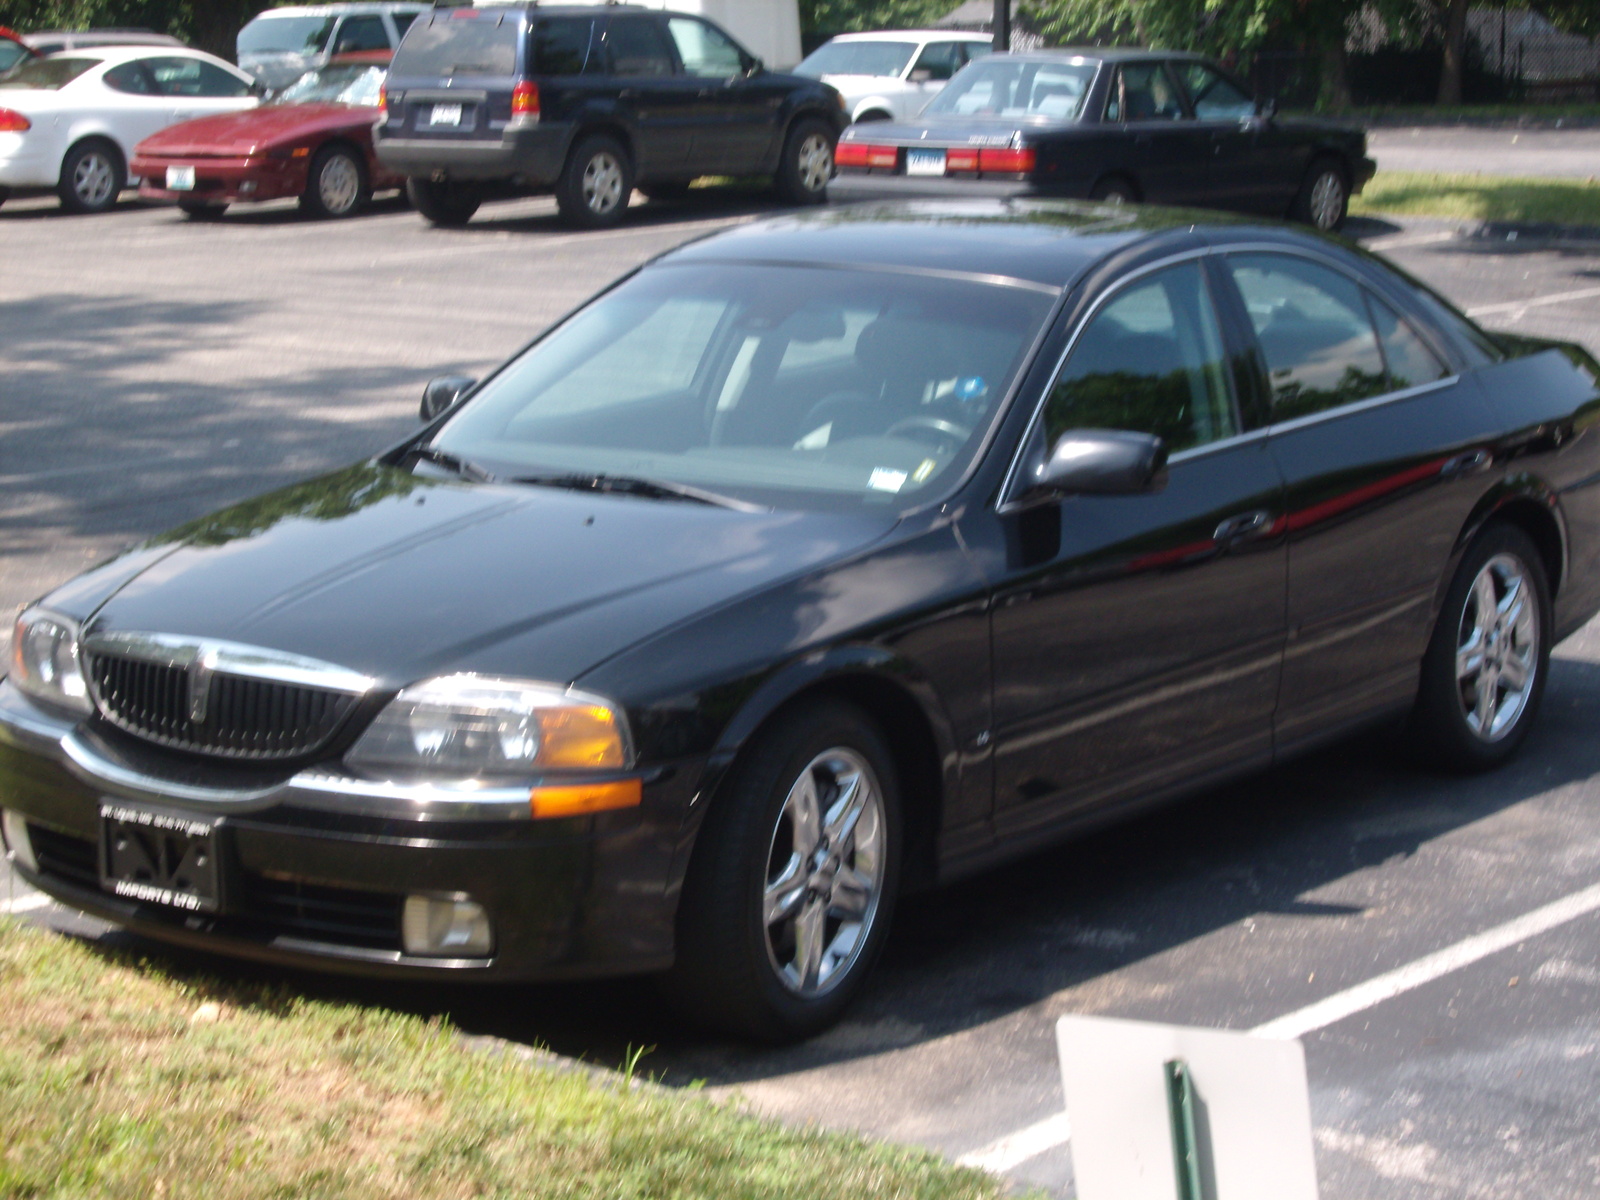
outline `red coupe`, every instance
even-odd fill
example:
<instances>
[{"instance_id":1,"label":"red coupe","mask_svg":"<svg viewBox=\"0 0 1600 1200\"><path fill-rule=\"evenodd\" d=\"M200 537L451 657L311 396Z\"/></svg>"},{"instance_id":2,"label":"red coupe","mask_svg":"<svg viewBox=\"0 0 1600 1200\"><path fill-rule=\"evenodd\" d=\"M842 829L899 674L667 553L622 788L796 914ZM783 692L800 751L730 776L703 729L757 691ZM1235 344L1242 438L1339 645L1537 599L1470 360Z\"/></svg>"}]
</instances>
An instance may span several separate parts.
<instances>
[{"instance_id":1,"label":"red coupe","mask_svg":"<svg viewBox=\"0 0 1600 1200\"><path fill-rule=\"evenodd\" d=\"M373 154L371 129L381 114L379 97L391 55L386 50L341 55L319 70L308 72L271 102L253 109L176 124L138 144L129 173L141 177L140 197L175 202L192 219L219 217L230 203L299 197L302 212L319 217L348 217L364 209L375 190L403 187L404 179L385 170Z\"/></svg>"}]
</instances>

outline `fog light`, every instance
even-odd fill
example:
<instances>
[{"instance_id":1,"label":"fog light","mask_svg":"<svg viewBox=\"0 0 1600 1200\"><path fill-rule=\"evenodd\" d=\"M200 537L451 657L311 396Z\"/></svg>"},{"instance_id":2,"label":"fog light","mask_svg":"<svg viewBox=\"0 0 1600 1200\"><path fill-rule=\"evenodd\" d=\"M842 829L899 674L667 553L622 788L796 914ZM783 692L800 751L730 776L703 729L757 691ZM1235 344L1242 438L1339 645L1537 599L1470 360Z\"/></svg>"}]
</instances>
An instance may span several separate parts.
<instances>
[{"instance_id":1,"label":"fog light","mask_svg":"<svg viewBox=\"0 0 1600 1200\"><path fill-rule=\"evenodd\" d=\"M402 919L402 936L405 953L418 956L461 958L490 956L493 946L490 924L484 908L462 893L448 895L410 895L405 902Z\"/></svg>"},{"instance_id":2,"label":"fog light","mask_svg":"<svg viewBox=\"0 0 1600 1200\"><path fill-rule=\"evenodd\" d=\"M31 872L38 873L38 864L31 843L26 824L21 815L10 810L0 810L0 830L3 834L9 857Z\"/></svg>"},{"instance_id":3,"label":"fog light","mask_svg":"<svg viewBox=\"0 0 1600 1200\"><path fill-rule=\"evenodd\" d=\"M240 183L238 191L240 195L253 195L257 189L257 183L253 180L245 180Z\"/></svg>"}]
</instances>

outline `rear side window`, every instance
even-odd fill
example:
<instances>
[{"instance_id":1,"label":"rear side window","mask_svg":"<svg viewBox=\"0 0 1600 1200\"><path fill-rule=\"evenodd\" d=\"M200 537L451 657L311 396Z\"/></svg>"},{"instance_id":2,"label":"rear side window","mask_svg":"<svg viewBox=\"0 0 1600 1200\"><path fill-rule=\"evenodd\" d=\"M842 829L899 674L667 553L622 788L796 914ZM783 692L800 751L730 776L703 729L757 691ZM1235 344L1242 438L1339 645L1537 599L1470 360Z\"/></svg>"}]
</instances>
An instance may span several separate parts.
<instances>
[{"instance_id":1,"label":"rear side window","mask_svg":"<svg viewBox=\"0 0 1600 1200\"><path fill-rule=\"evenodd\" d=\"M389 36L380 16L351 16L345 18L339 29L332 53L337 54L390 49Z\"/></svg>"},{"instance_id":2,"label":"rear side window","mask_svg":"<svg viewBox=\"0 0 1600 1200\"><path fill-rule=\"evenodd\" d=\"M397 38L402 39L418 14L409 12L396 12L390 14L395 28Z\"/></svg>"},{"instance_id":3,"label":"rear side window","mask_svg":"<svg viewBox=\"0 0 1600 1200\"><path fill-rule=\"evenodd\" d=\"M926 71L928 81L947 82L962 64L960 58L960 44L955 42L934 42L925 47L913 66L912 72Z\"/></svg>"},{"instance_id":4,"label":"rear side window","mask_svg":"<svg viewBox=\"0 0 1600 1200\"><path fill-rule=\"evenodd\" d=\"M583 74L589 61L591 37L594 23L593 18L561 17L540 19L535 23L532 34L532 73L555 76Z\"/></svg>"},{"instance_id":5,"label":"rear side window","mask_svg":"<svg viewBox=\"0 0 1600 1200\"><path fill-rule=\"evenodd\" d=\"M615 17L609 22L606 39L612 73L618 76L653 77L672 76L675 72L671 47L659 22L650 17Z\"/></svg>"},{"instance_id":6,"label":"rear side window","mask_svg":"<svg viewBox=\"0 0 1600 1200\"><path fill-rule=\"evenodd\" d=\"M241 97L250 94L250 85L227 71L198 59L171 57L140 59L154 79L157 87L162 95L198 98L223 97Z\"/></svg>"},{"instance_id":7,"label":"rear side window","mask_svg":"<svg viewBox=\"0 0 1600 1200\"><path fill-rule=\"evenodd\" d=\"M395 56L391 69L393 76L507 76L516 73L520 24L515 14L475 8L453 8L436 11L418 19Z\"/></svg>"},{"instance_id":8,"label":"rear side window","mask_svg":"<svg viewBox=\"0 0 1600 1200\"><path fill-rule=\"evenodd\" d=\"M150 95L156 93L142 65L138 61L125 63L107 70L102 78L107 86L119 92L137 95Z\"/></svg>"},{"instance_id":9,"label":"rear side window","mask_svg":"<svg viewBox=\"0 0 1600 1200\"><path fill-rule=\"evenodd\" d=\"M1157 120L1178 120L1184 116L1175 89L1160 63L1145 63L1120 66L1107 101L1106 120L1117 122L1135 122Z\"/></svg>"},{"instance_id":10,"label":"rear side window","mask_svg":"<svg viewBox=\"0 0 1600 1200\"><path fill-rule=\"evenodd\" d=\"M102 61L95 58L79 58L53 57L36 59L18 64L0 82L0 87L54 90L60 89Z\"/></svg>"},{"instance_id":11,"label":"rear side window","mask_svg":"<svg viewBox=\"0 0 1600 1200\"><path fill-rule=\"evenodd\" d=\"M993 52L992 42L974 41L964 43L964 61L969 62L988 55Z\"/></svg>"}]
</instances>

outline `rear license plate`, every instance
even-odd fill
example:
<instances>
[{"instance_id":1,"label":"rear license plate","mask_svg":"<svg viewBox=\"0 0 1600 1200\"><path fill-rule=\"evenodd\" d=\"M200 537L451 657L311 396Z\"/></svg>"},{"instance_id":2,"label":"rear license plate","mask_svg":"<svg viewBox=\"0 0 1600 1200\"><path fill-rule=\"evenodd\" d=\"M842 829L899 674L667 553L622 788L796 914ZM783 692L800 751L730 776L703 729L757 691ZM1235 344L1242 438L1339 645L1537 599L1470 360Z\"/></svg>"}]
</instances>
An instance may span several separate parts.
<instances>
[{"instance_id":1,"label":"rear license plate","mask_svg":"<svg viewBox=\"0 0 1600 1200\"><path fill-rule=\"evenodd\" d=\"M196 182L195 169L192 165L183 167L167 167L166 172L166 186L168 190L185 191L194 190Z\"/></svg>"},{"instance_id":2,"label":"rear license plate","mask_svg":"<svg viewBox=\"0 0 1600 1200\"><path fill-rule=\"evenodd\" d=\"M429 123L433 125L439 125L460 126L462 114L462 106L458 104L436 104L432 106Z\"/></svg>"},{"instance_id":3,"label":"rear license plate","mask_svg":"<svg viewBox=\"0 0 1600 1200\"><path fill-rule=\"evenodd\" d=\"M219 820L180 815L107 801L100 808L102 827L100 870L103 887L119 896L193 912L216 912L219 906L220 880L217 852Z\"/></svg>"},{"instance_id":4,"label":"rear license plate","mask_svg":"<svg viewBox=\"0 0 1600 1200\"><path fill-rule=\"evenodd\" d=\"M943 176L946 172L946 153L942 150L908 149L906 161L906 174L921 176Z\"/></svg>"}]
</instances>

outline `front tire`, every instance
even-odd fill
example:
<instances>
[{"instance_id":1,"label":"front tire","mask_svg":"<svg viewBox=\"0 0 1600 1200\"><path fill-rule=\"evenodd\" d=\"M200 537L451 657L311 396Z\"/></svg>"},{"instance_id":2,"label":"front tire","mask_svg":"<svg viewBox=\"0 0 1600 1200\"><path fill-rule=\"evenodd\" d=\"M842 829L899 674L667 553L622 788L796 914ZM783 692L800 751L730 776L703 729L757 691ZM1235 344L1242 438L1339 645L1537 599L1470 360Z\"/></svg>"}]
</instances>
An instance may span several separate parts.
<instances>
[{"instance_id":1,"label":"front tire","mask_svg":"<svg viewBox=\"0 0 1600 1200\"><path fill-rule=\"evenodd\" d=\"M1297 220L1311 226L1321 232L1334 232L1341 227L1347 214L1350 194L1350 184L1343 164L1335 158L1325 157L1314 161L1308 171L1300 192L1295 199L1291 215Z\"/></svg>"},{"instance_id":2,"label":"front tire","mask_svg":"<svg viewBox=\"0 0 1600 1200\"><path fill-rule=\"evenodd\" d=\"M809 118L798 121L790 131L785 143L774 184L781 199L791 205L815 205L826 202L828 184L833 175L836 135L830 126L819 120Z\"/></svg>"},{"instance_id":3,"label":"front tire","mask_svg":"<svg viewBox=\"0 0 1600 1200\"><path fill-rule=\"evenodd\" d=\"M625 149L614 139L603 136L593 136L583 140L573 151L557 184L555 193L560 214L568 224L585 229L603 228L617 224L626 213L633 185L631 164Z\"/></svg>"},{"instance_id":4,"label":"front tire","mask_svg":"<svg viewBox=\"0 0 1600 1200\"><path fill-rule=\"evenodd\" d=\"M480 206L481 198L477 190L458 183L436 181L411 177L406 184L406 193L413 207L432 224L442 227L459 227L467 224Z\"/></svg>"},{"instance_id":5,"label":"front tire","mask_svg":"<svg viewBox=\"0 0 1600 1200\"><path fill-rule=\"evenodd\" d=\"M1510 758L1528 735L1542 697L1550 655L1551 603L1543 559L1531 539L1516 526L1493 522L1475 540L1457 568L1426 653L1411 727L1418 749L1435 764L1451 770L1471 772L1492 769Z\"/></svg>"},{"instance_id":6,"label":"front tire","mask_svg":"<svg viewBox=\"0 0 1600 1200\"><path fill-rule=\"evenodd\" d=\"M64 158L58 183L57 190L63 209L73 214L94 214L113 209L126 185L126 169L120 151L111 142L98 138L91 138L74 145Z\"/></svg>"},{"instance_id":7,"label":"front tire","mask_svg":"<svg viewBox=\"0 0 1600 1200\"><path fill-rule=\"evenodd\" d=\"M677 961L665 981L667 995L687 1019L719 1030L773 1043L806 1037L834 1023L859 992L886 939L898 883L902 825L896 773L883 737L868 715L851 704L827 701L808 704L787 715L761 737L705 819L686 878L677 920Z\"/></svg>"},{"instance_id":8,"label":"front tire","mask_svg":"<svg viewBox=\"0 0 1600 1200\"><path fill-rule=\"evenodd\" d=\"M300 207L309 216L320 219L341 219L356 215L370 202L371 190L365 165L350 148L336 145L323 147L314 158L308 172L306 188L300 199Z\"/></svg>"}]
</instances>

